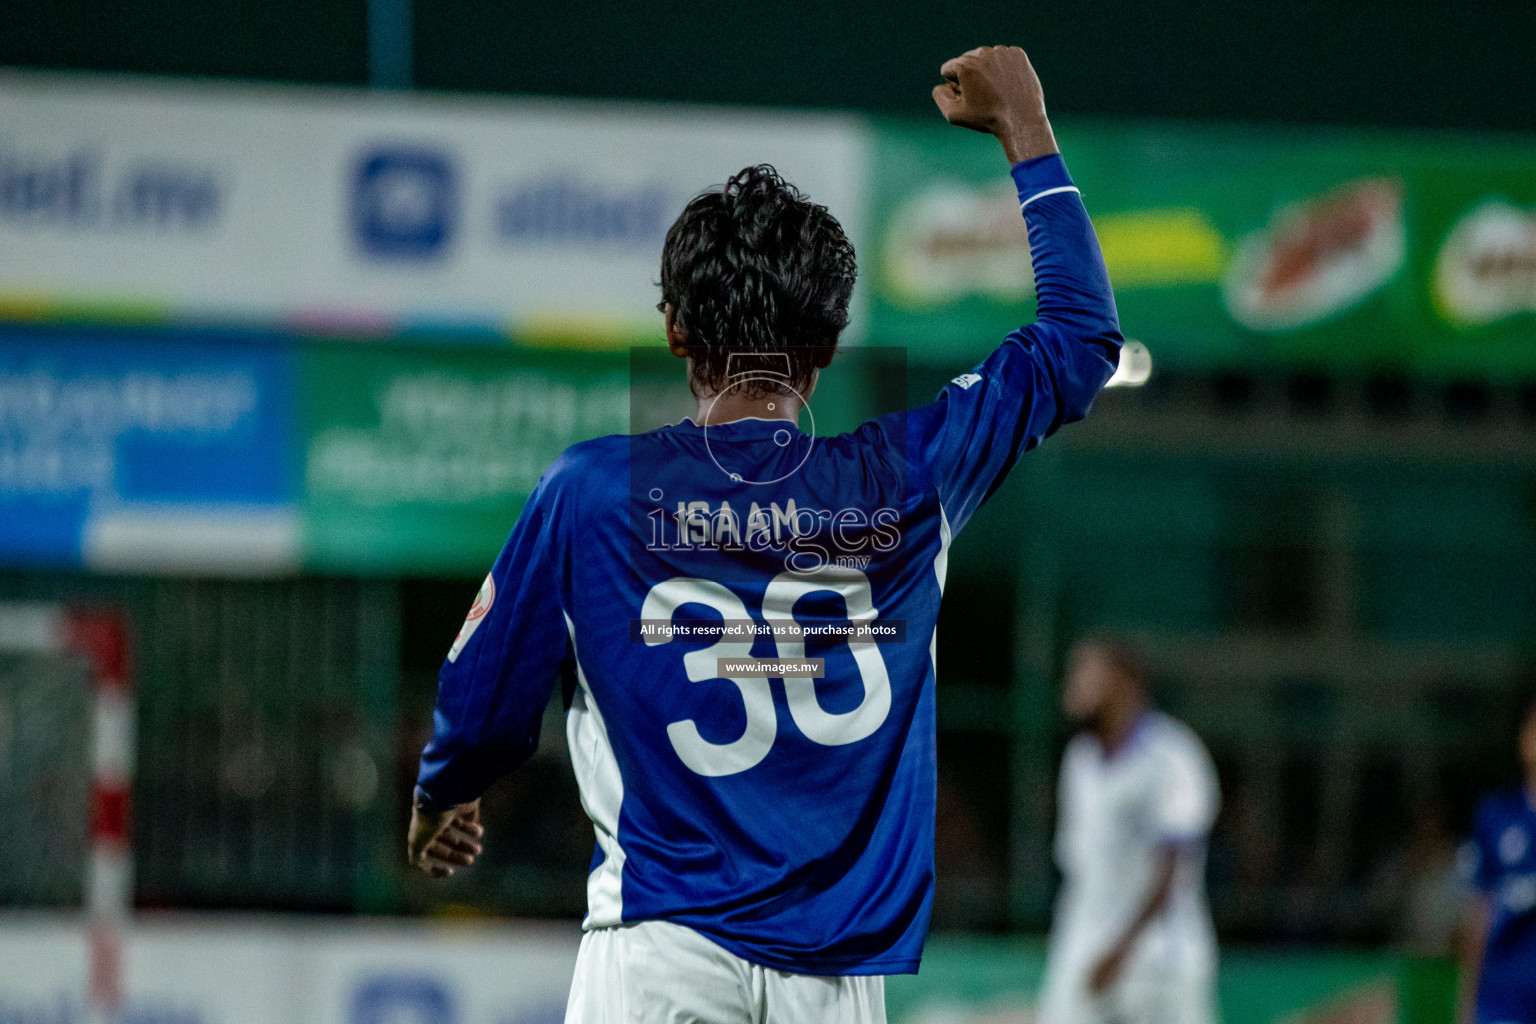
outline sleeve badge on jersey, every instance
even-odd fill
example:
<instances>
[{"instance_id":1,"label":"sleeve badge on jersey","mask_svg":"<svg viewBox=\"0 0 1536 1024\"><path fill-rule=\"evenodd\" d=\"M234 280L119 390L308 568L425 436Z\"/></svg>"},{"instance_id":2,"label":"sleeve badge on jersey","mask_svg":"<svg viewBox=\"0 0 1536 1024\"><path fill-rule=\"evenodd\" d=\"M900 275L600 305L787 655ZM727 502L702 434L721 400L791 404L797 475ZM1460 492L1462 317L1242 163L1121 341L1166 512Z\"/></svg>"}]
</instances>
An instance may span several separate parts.
<instances>
[{"instance_id":1,"label":"sleeve badge on jersey","mask_svg":"<svg viewBox=\"0 0 1536 1024\"><path fill-rule=\"evenodd\" d=\"M488 574L448 654L448 662L454 663L490 610L495 598L495 585L492 575Z\"/></svg>"},{"instance_id":2,"label":"sleeve badge on jersey","mask_svg":"<svg viewBox=\"0 0 1536 1024\"><path fill-rule=\"evenodd\" d=\"M957 385L964 390L968 390L972 386L982 380L982 376L975 373L967 373L956 377L950 383Z\"/></svg>"}]
</instances>

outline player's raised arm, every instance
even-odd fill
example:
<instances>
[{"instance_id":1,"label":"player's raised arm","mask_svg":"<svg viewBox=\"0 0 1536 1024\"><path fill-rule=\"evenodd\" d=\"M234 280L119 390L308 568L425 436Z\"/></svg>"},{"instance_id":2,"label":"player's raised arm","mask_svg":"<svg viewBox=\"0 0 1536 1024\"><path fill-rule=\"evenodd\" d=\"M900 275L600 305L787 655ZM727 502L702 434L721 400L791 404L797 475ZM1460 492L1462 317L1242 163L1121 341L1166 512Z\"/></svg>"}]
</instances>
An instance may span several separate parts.
<instances>
[{"instance_id":1,"label":"player's raised arm","mask_svg":"<svg viewBox=\"0 0 1536 1024\"><path fill-rule=\"evenodd\" d=\"M957 531L1001 481L1020 455L1064 424L1082 418L1116 366L1122 339L1110 283L1091 223L1058 151L1046 114L1040 82L1023 49L999 46L975 49L942 65L943 82L932 90L935 101L949 123L997 136L1010 163L1030 241L1037 294L1037 320L1011 333L989 359L948 386L935 404L914 411L908 423L916 435L908 440L937 489L951 528Z\"/></svg>"}]
</instances>

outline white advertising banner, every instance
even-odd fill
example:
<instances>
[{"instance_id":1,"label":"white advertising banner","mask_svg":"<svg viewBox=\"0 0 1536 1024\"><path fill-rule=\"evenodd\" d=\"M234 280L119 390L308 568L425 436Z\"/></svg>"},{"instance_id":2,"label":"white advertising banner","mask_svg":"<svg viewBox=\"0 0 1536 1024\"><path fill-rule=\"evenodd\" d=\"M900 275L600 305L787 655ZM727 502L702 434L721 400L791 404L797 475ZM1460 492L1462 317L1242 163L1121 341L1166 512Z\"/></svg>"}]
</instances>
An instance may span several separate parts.
<instances>
[{"instance_id":1,"label":"white advertising banner","mask_svg":"<svg viewBox=\"0 0 1536 1024\"><path fill-rule=\"evenodd\" d=\"M50 320L78 315L166 323L214 323L369 334L445 329L505 334L537 343L606 346L659 334L657 277L663 234L689 197L753 163L771 163L815 200L829 206L859 242L866 144L860 123L851 117L666 106L375 94L359 91L0 73L0 318Z\"/></svg>"},{"instance_id":2,"label":"white advertising banner","mask_svg":"<svg viewBox=\"0 0 1536 1024\"><path fill-rule=\"evenodd\" d=\"M418 922L350 922L213 915L140 919L126 936L122 1022L134 1024L558 1024L562 1021L580 937L576 925L434 925ZM0 915L0 1024L85 1024L86 936L79 922L56 915Z\"/></svg>"}]
</instances>

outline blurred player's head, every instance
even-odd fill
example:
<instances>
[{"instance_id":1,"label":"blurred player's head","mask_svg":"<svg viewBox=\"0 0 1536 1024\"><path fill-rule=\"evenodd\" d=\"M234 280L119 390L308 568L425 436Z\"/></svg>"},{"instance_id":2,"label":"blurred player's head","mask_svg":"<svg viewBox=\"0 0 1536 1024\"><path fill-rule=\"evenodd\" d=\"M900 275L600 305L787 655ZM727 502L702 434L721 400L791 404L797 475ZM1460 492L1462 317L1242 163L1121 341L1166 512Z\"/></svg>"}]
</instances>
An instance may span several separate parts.
<instances>
[{"instance_id":1,"label":"blurred player's head","mask_svg":"<svg viewBox=\"0 0 1536 1024\"><path fill-rule=\"evenodd\" d=\"M667 233L662 256L660 283L669 344L675 354L689 358L691 387L696 395L718 394L746 372L759 378L739 385L751 395L793 389L806 397L818 370L829 364L840 333L845 326L856 273L854 250L838 221L825 207L811 202L767 164L744 168L719 189L703 193L689 202Z\"/></svg>"},{"instance_id":2,"label":"blurred player's head","mask_svg":"<svg viewBox=\"0 0 1536 1024\"><path fill-rule=\"evenodd\" d=\"M1145 674L1138 655L1128 645L1108 639L1095 637L1078 641L1069 657L1063 695L1063 708L1068 718L1079 724L1094 725L1121 712L1137 710L1145 703Z\"/></svg>"}]
</instances>

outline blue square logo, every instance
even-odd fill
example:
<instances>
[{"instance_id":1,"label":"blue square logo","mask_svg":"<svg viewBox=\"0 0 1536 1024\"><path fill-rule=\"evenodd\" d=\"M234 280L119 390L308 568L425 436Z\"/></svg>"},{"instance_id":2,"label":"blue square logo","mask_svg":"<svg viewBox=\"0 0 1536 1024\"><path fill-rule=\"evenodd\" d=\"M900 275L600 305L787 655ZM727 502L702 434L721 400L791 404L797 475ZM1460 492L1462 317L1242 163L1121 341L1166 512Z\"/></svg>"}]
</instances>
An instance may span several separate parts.
<instances>
[{"instance_id":1,"label":"blue square logo","mask_svg":"<svg viewBox=\"0 0 1536 1024\"><path fill-rule=\"evenodd\" d=\"M352 185L351 219L354 242L362 253L373 258L391 260L422 260L443 257L453 237L458 213L458 193L455 169L447 154L432 149L403 147L366 150L356 162Z\"/></svg>"},{"instance_id":2,"label":"blue square logo","mask_svg":"<svg viewBox=\"0 0 1536 1024\"><path fill-rule=\"evenodd\" d=\"M358 985L353 994L348 1024L455 1024L459 1019L452 996L437 978L419 975L379 976L366 979Z\"/></svg>"}]
</instances>

